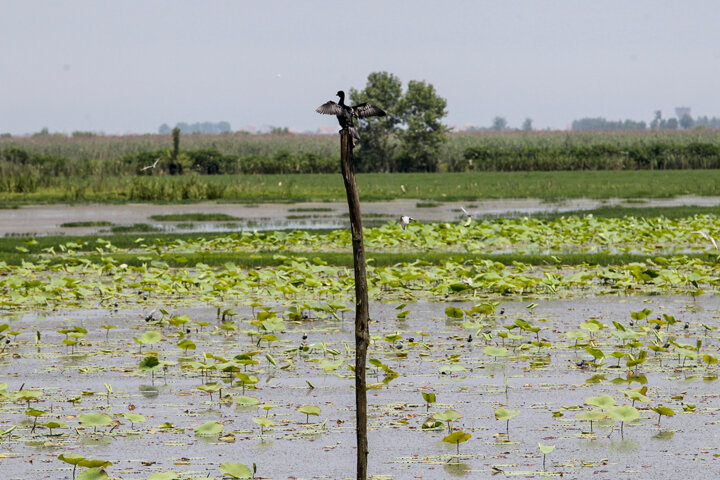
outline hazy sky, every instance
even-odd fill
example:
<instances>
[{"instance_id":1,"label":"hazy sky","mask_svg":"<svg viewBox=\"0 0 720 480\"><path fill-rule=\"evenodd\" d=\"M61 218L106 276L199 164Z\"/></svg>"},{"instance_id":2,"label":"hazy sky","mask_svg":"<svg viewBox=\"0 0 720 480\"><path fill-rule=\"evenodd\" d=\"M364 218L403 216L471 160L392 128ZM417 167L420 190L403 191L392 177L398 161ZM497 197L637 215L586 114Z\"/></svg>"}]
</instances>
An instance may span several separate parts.
<instances>
[{"instance_id":1,"label":"hazy sky","mask_svg":"<svg viewBox=\"0 0 720 480\"><path fill-rule=\"evenodd\" d=\"M592 116L650 121L659 108L665 117L673 116L676 106L691 106L693 115L720 116L720 4L715 0L629 0L423 1L419 0L305 1L64 0L60 1L0 0L0 131L21 134L47 127L52 131L94 130L109 133L156 132L161 123L227 121L236 129L274 125L304 131L335 125L335 119L313 111L340 89L363 88L371 71L390 71L403 81L426 80L448 101L447 124L489 126L495 116L504 116L513 128L529 117L536 128L567 128L573 119Z\"/></svg>"}]
</instances>

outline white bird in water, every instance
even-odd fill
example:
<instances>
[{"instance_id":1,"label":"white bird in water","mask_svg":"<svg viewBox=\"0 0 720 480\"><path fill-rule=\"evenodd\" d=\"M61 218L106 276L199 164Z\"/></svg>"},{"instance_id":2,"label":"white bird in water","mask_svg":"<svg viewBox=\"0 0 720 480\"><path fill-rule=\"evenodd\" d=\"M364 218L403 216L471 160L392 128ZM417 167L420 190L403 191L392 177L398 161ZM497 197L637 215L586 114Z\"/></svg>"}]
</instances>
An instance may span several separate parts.
<instances>
[{"instance_id":1,"label":"white bird in water","mask_svg":"<svg viewBox=\"0 0 720 480\"><path fill-rule=\"evenodd\" d=\"M472 214L470 214L462 205L460 208L464 215L466 215L467 219L465 223L464 224L465 227L467 227L471 224L472 220Z\"/></svg>"},{"instance_id":2,"label":"white bird in water","mask_svg":"<svg viewBox=\"0 0 720 480\"><path fill-rule=\"evenodd\" d=\"M415 221L415 219L409 216L403 215L405 216L401 216L400 221L401 219L401 226L404 231L411 221Z\"/></svg>"},{"instance_id":3,"label":"white bird in water","mask_svg":"<svg viewBox=\"0 0 720 480\"><path fill-rule=\"evenodd\" d=\"M714 238L705 232L703 231L695 231L691 233L695 233L710 241L715 249L718 249L718 246Z\"/></svg>"},{"instance_id":4,"label":"white bird in water","mask_svg":"<svg viewBox=\"0 0 720 480\"><path fill-rule=\"evenodd\" d=\"M157 168L156 167L159 161L160 157L158 157L153 164L145 166L140 170L145 170L153 168Z\"/></svg>"}]
</instances>

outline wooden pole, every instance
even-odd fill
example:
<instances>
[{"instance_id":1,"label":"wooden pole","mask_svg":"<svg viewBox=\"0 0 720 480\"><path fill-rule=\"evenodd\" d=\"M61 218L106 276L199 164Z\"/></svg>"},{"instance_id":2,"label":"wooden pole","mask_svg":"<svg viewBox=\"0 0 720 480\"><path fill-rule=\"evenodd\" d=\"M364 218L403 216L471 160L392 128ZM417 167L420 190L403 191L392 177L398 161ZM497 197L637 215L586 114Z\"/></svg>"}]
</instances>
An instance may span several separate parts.
<instances>
[{"instance_id":1,"label":"wooden pole","mask_svg":"<svg viewBox=\"0 0 720 480\"><path fill-rule=\"evenodd\" d=\"M355 292L356 296L355 309L355 332L356 352L355 375L357 456L357 480L367 480L367 461L368 451L367 428L366 361L369 338L369 331L368 324L369 318L368 295L362 223L358 190L355 178L352 139L348 129L342 129L341 134L341 165L347 196L350 220L354 263Z\"/></svg>"}]
</instances>

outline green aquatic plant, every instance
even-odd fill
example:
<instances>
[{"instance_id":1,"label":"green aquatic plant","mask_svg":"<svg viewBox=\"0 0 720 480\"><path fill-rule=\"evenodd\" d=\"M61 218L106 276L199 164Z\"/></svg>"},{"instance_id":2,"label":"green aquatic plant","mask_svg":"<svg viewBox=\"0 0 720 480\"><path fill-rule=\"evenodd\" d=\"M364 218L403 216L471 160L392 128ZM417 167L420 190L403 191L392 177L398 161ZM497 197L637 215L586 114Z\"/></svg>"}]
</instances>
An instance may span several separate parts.
<instances>
[{"instance_id":1,"label":"green aquatic plant","mask_svg":"<svg viewBox=\"0 0 720 480\"><path fill-rule=\"evenodd\" d=\"M115 325L105 324L107 325L100 325L100 328L104 329L106 332L106 342L108 339L110 330L118 327Z\"/></svg>"},{"instance_id":2,"label":"green aquatic plant","mask_svg":"<svg viewBox=\"0 0 720 480\"><path fill-rule=\"evenodd\" d=\"M107 403L109 406L110 397L113 393L113 389L111 385L107 383L104 384L106 391L106 395Z\"/></svg>"},{"instance_id":3,"label":"green aquatic plant","mask_svg":"<svg viewBox=\"0 0 720 480\"><path fill-rule=\"evenodd\" d=\"M631 406L634 406L635 401L639 401L645 403L650 402L650 398L645 395L648 390L647 386L643 386L635 389L627 390L620 390L626 397L632 400Z\"/></svg>"},{"instance_id":4,"label":"green aquatic plant","mask_svg":"<svg viewBox=\"0 0 720 480\"><path fill-rule=\"evenodd\" d=\"M589 405L594 406L603 410L607 410L615 404L615 400L611 396L607 395L602 395L596 396L586 398L585 403Z\"/></svg>"},{"instance_id":5,"label":"green aquatic plant","mask_svg":"<svg viewBox=\"0 0 720 480\"><path fill-rule=\"evenodd\" d=\"M162 334L158 331L145 331L139 338L133 337L134 341L141 345L142 350L142 346L151 345L158 343L162 338Z\"/></svg>"},{"instance_id":6,"label":"green aquatic plant","mask_svg":"<svg viewBox=\"0 0 720 480\"><path fill-rule=\"evenodd\" d=\"M593 432L593 422L598 421L604 420L607 416L604 412L594 411L588 412L581 412L576 414L575 416L578 420L585 421L590 421L590 432Z\"/></svg>"},{"instance_id":7,"label":"green aquatic plant","mask_svg":"<svg viewBox=\"0 0 720 480\"><path fill-rule=\"evenodd\" d=\"M139 371L150 371L151 375L151 380L154 384L154 372L161 364L159 360L156 356L150 356L144 357L138 366Z\"/></svg>"},{"instance_id":8,"label":"green aquatic plant","mask_svg":"<svg viewBox=\"0 0 720 480\"><path fill-rule=\"evenodd\" d=\"M112 418L108 415L104 413L95 412L93 413L87 413L79 415L79 420L82 425L88 427L93 427L93 432L97 431L97 427L102 427L110 425L112 422Z\"/></svg>"},{"instance_id":9,"label":"green aquatic plant","mask_svg":"<svg viewBox=\"0 0 720 480\"><path fill-rule=\"evenodd\" d=\"M216 421L209 421L195 428L195 436L206 436L217 435L223 431L223 424Z\"/></svg>"},{"instance_id":10,"label":"green aquatic plant","mask_svg":"<svg viewBox=\"0 0 720 480\"><path fill-rule=\"evenodd\" d=\"M30 401L38 401L43 395L42 391L34 390L27 390L21 389L21 390L12 394L13 399L26 402L26 405L29 409Z\"/></svg>"},{"instance_id":11,"label":"green aquatic plant","mask_svg":"<svg viewBox=\"0 0 720 480\"><path fill-rule=\"evenodd\" d=\"M180 340L177 344L178 347L184 350L184 352L186 355L188 350L192 350L195 351L196 349L196 344L192 341L186 338Z\"/></svg>"},{"instance_id":12,"label":"green aquatic plant","mask_svg":"<svg viewBox=\"0 0 720 480\"><path fill-rule=\"evenodd\" d=\"M270 428L276 424L270 419L266 417L261 417L257 418L253 418L253 422L261 426L261 435L265 434L264 433L264 429L266 428Z\"/></svg>"},{"instance_id":13,"label":"green aquatic plant","mask_svg":"<svg viewBox=\"0 0 720 480\"><path fill-rule=\"evenodd\" d=\"M216 392L220 392L220 397L221 395L223 384L216 382L212 382L210 383L203 384L195 388L203 392L208 393L210 397L210 401L212 401L212 394Z\"/></svg>"},{"instance_id":14,"label":"green aquatic plant","mask_svg":"<svg viewBox=\"0 0 720 480\"><path fill-rule=\"evenodd\" d=\"M67 426L64 422L54 421L50 421L48 422L37 424L41 426L49 429L49 435L52 436L53 434L53 429L64 428Z\"/></svg>"},{"instance_id":15,"label":"green aquatic plant","mask_svg":"<svg viewBox=\"0 0 720 480\"><path fill-rule=\"evenodd\" d=\"M143 415L130 412L125 413L120 414L120 415L131 423L131 429L134 429L134 424L137 423L141 423L146 421L146 417Z\"/></svg>"},{"instance_id":16,"label":"green aquatic plant","mask_svg":"<svg viewBox=\"0 0 720 480\"><path fill-rule=\"evenodd\" d=\"M543 455L543 470L547 469L546 468L546 455L554 451L555 447L554 445L545 445L541 443L538 443L538 448Z\"/></svg>"},{"instance_id":17,"label":"green aquatic plant","mask_svg":"<svg viewBox=\"0 0 720 480\"><path fill-rule=\"evenodd\" d=\"M92 460L77 454L59 454L58 459L73 466L73 479L76 479L75 473L78 466L85 467L93 471L84 477L85 480L107 478L107 474L103 475L98 470L102 470L104 467L111 466L112 462L105 460ZM81 477L77 477L77 480L81 480Z\"/></svg>"},{"instance_id":18,"label":"green aquatic plant","mask_svg":"<svg viewBox=\"0 0 720 480\"><path fill-rule=\"evenodd\" d=\"M102 467L92 467L94 468L89 468L80 473L81 474L74 478L77 480L108 480L109 476Z\"/></svg>"},{"instance_id":19,"label":"green aquatic plant","mask_svg":"<svg viewBox=\"0 0 720 480\"><path fill-rule=\"evenodd\" d=\"M623 433L623 429L624 423L636 420L640 415L636 408L628 405L622 406L613 406L608 409L608 416L613 419L621 421L621 434Z\"/></svg>"},{"instance_id":20,"label":"green aquatic plant","mask_svg":"<svg viewBox=\"0 0 720 480\"><path fill-rule=\"evenodd\" d=\"M453 432L443 438L443 442L456 444L456 452L459 456L459 444L465 442L473 436L471 434L463 432L459 430L454 432Z\"/></svg>"},{"instance_id":21,"label":"green aquatic plant","mask_svg":"<svg viewBox=\"0 0 720 480\"><path fill-rule=\"evenodd\" d=\"M506 420L506 434L509 435L509 421L521 412L518 410L508 410L503 407L499 407L494 413L496 420Z\"/></svg>"},{"instance_id":22,"label":"green aquatic plant","mask_svg":"<svg viewBox=\"0 0 720 480\"><path fill-rule=\"evenodd\" d=\"M227 475L234 479L253 479L257 469L255 463L253 463L253 470L251 471L246 465L238 463L226 462L220 465L220 470L223 475Z\"/></svg>"},{"instance_id":23,"label":"green aquatic plant","mask_svg":"<svg viewBox=\"0 0 720 480\"><path fill-rule=\"evenodd\" d=\"M499 357L505 357L509 355L509 351L504 347L488 346L483 349L484 354L492 357L496 360Z\"/></svg>"},{"instance_id":24,"label":"green aquatic plant","mask_svg":"<svg viewBox=\"0 0 720 480\"><path fill-rule=\"evenodd\" d=\"M426 411L428 411L431 404L436 402L436 397L435 393L427 392L421 392L422 396L426 403Z\"/></svg>"},{"instance_id":25,"label":"green aquatic plant","mask_svg":"<svg viewBox=\"0 0 720 480\"><path fill-rule=\"evenodd\" d=\"M35 430L37 423L37 419L41 416L47 414L47 412L33 408L28 408L25 412L25 414L31 417L33 417L33 425L31 431L32 434Z\"/></svg>"},{"instance_id":26,"label":"green aquatic plant","mask_svg":"<svg viewBox=\"0 0 720 480\"><path fill-rule=\"evenodd\" d=\"M311 415L316 416L320 416L321 410L319 407L310 405L303 405L295 409L301 413L306 414L306 422L304 423L309 423L309 416Z\"/></svg>"},{"instance_id":27,"label":"green aquatic plant","mask_svg":"<svg viewBox=\"0 0 720 480\"><path fill-rule=\"evenodd\" d=\"M148 476L147 480L179 480L180 478L179 474L171 471L166 471L164 472L157 472L152 474Z\"/></svg>"},{"instance_id":28,"label":"green aquatic plant","mask_svg":"<svg viewBox=\"0 0 720 480\"><path fill-rule=\"evenodd\" d=\"M462 414L456 410L452 409L449 409L442 412L438 412L433 414L431 418L437 421L443 422L447 424L448 429L448 433L452 433L452 422L463 418Z\"/></svg>"},{"instance_id":29,"label":"green aquatic plant","mask_svg":"<svg viewBox=\"0 0 720 480\"><path fill-rule=\"evenodd\" d=\"M654 407L650 407L650 411L651 410L658 414L658 427L660 424L661 418L663 415L669 417L674 415L675 413L671 408L660 405L661 406Z\"/></svg>"},{"instance_id":30,"label":"green aquatic plant","mask_svg":"<svg viewBox=\"0 0 720 480\"><path fill-rule=\"evenodd\" d=\"M253 386L259 382L259 378L254 375L250 375L240 372L233 372L233 376L237 377L241 381L242 391L244 396L246 385Z\"/></svg>"}]
</instances>

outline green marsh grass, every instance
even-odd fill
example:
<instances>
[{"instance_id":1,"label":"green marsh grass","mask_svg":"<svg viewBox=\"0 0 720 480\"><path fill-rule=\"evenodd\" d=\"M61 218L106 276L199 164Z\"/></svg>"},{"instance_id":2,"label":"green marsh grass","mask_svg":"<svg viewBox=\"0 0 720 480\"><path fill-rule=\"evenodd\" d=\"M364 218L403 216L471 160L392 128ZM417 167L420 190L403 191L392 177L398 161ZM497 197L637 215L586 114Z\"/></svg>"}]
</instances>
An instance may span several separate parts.
<instances>
[{"instance_id":1,"label":"green marsh grass","mask_svg":"<svg viewBox=\"0 0 720 480\"><path fill-rule=\"evenodd\" d=\"M115 225L110 228L111 232L116 233L122 233L135 232L139 233L150 232L156 232L160 231L158 228L148 224L141 223L137 223L132 225Z\"/></svg>"},{"instance_id":2,"label":"green marsh grass","mask_svg":"<svg viewBox=\"0 0 720 480\"><path fill-rule=\"evenodd\" d=\"M62 223L60 226L64 228L89 227L104 227L113 225L108 221L80 221L76 222L70 222Z\"/></svg>"},{"instance_id":3,"label":"green marsh grass","mask_svg":"<svg viewBox=\"0 0 720 480\"><path fill-rule=\"evenodd\" d=\"M156 221L177 221L175 222L184 221L226 221L239 220L239 218L231 215L220 213L184 213L180 214L153 215L149 218Z\"/></svg>"},{"instance_id":4,"label":"green marsh grass","mask_svg":"<svg viewBox=\"0 0 720 480\"><path fill-rule=\"evenodd\" d=\"M566 146L589 146L603 144L612 144L621 147L640 146L659 143L674 145L685 145L696 142L720 144L720 138L715 130L705 129L632 132L616 131L594 132L550 131L524 132L520 131L494 132L463 132L450 134L440 153L441 158L461 157L467 148L480 147L518 149L530 147L551 149ZM118 159L126 155L172 148L171 135L145 135L111 136L88 136L70 137L59 135L24 137L0 137L0 149L19 148L36 155L51 155L81 160L86 159ZM311 153L321 156L336 156L339 148L339 139L337 135L275 134L256 135L238 132L218 135L193 134L181 136L181 150L216 149L225 154L234 154L242 156L257 155L271 155L284 151L299 153Z\"/></svg>"},{"instance_id":5,"label":"green marsh grass","mask_svg":"<svg viewBox=\"0 0 720 480\"><path fill-rule=\"evenodd\" d=\"M473 201L484 199L535 198L547 201L572 198L606 199L611 198L669 198L683 195L720 196L720 170L635 170L627 171L498 172L358 174L357 179L362 201L384 201L398 199L397 184L407 185L409 197L429 202ZM0 193L0 202L6 206L56 202L73 203L119 203L130 202L188 203L210 200L248 204L269 203L292 203L314 201L343 202L346 198L341 175L332 174L297 174L293 175L201 175L141 177L71 178L56 177L47 180L47 186L39 186L35 191L23 193Z\"/></svg>"}]
</instances>

